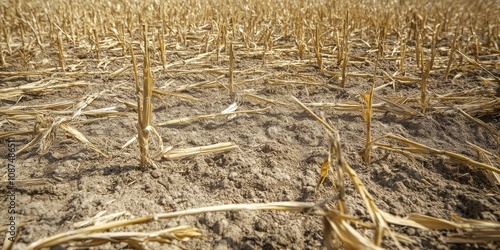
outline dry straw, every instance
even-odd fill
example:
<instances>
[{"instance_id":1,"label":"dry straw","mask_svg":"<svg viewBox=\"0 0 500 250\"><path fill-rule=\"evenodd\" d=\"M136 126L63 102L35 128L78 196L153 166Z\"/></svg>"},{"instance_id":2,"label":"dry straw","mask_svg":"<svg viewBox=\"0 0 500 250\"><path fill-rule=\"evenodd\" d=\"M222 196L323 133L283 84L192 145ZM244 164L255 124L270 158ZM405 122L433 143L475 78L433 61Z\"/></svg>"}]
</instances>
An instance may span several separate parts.
<instances>
[{"instance_id":1,"label":"dry straw","mask_svg":"<svg viewBox=\"0 0 500 250\"><path fill-rule=\"evenodd\" d=\"M232 101L236 100L235 99L234 82L234 73L235 61L234 52L233 43L230 43L229 54L229 94Z\"/></svg>"},{"instance_id":2,"label":"dry straw","mask_svg":"<svg viewBox=\"0 0 500 250\"><path fill-rule=\"evenodd\" d=\"M64 73L66 71L64 59L64 53L63 44L62 40L60 36L60 34L59 32L57 38L58 52L59 62L59 66Z\"/></svg>"},{"instance_id":3,"label":"dry straw","mask_svg":"<svg viewBox=\"0 0 500 250\"><path fill-rule=\"evenodd\" d=\"M143 25L144 54L143 65L143 80L142 99L140 95L140 92L136 92L137 97L138 117L138 122L137 126L138 134L138 140L140 152L140 165L145 166L150 165L149 144L150 134L153 128L151 127L152 117L152 105L151 101L153 92L153 76L151 72L149 54L148 50L149 46L149 41L147 36L148 30L147 25Z\"/></svg>"},{"instance_id":4,"label":"dry straw","mask_svg":"<svg viewBox=\"0 0 500 250\"><path fill-rule=\"evenodd\" d=\"M364 103L365 104L362 112L362 116L366 122L366 134L365 151L364 151L363 155L363 159L365 163L370 163L370 150L366 150L369 146L371 141L371 124L373 113L373 101L374 87L375 83L373 83L370 91L363 94L362 96Z\"/></svg>"},{"instance_id":5,"label":"dry straw","mask_svg":"<svg viewBox=\"0 0 500 250\"><path fill-rule=\"evenodd\" d=\"M366 140L361 158L369 164L372 151L378 149L403 154L411 159L416 155L436 155L481 169L494 187L499 184L498 153L481 143L469 144L476 154L475 158L431 147L409 138L390 133L372 140L372 120L375 113L383 113L405 117L459 114L488 132L497 144L500 137L495 126L480 117L495 117L500 109L497 87L498 81L499 50L498 3L489 0L477 5L466 1L429 2L425 5L399 1L370 2L334 1L250 1L246 4L225 6L215 0L201 5L188 1L157 2L149 0L130 3L111 1L95 1L90 7L76 1L69 3L54 1L48 5L43 1L8 1L1 6L0 31L0 86L0 100L10 106L0 108L0 127L19 126L19 130L1 132L0 137L33 135L19 152L36 145L40 154L51 150L60 137L60 131L100 155L107 156L100 146L77 129L120 116L129 117L133 113L120 110L116 104L90 108L98 98L119 95L114 100L138 112L137 134L126 145L138 140L141 165L148 165L161 156L169 160L209 153L220 153L238 149L234 143L221 143L200 147L182 149L164 148L162 138L152 125L152 98L174 97L184 102L208 101L199 91L228 89L233 102L237 87L242 97L256 103L291 105L277 96L266 96L273 91L328 91L341 91L351 97L351 90L366 88L360 85L372 79L373 86L358 100L344 100L303 104L294 100L325 128L329 151L319 169L318 194L329 177L337 196L319 204L302 203L243 204L204 208L147 216L132 220L105 222L92 218L77 226L91 226L44 239L30 245L31 249L70 243L85 248L95 244L122 242L139 249L144 248L151 242L171 244L177 241L201 236L201 232L195 228L184 227L148 232L131 232L114 227L207 212L251 210L260 209L298 212L319 216L322 220L326 248L365 249L379 249L383 246L401 247L400 242L413 242L418 239L398 234L391 228L391 224L422 229L459 230L446 236L450 242L491 242L499 239L497 223L471 220L455 216L448 220L413 214L404 219L379 210L374 199L345 159L339 133L331 123L311 110L313 106L336 111L361 113L366 122ZM156 125L163 126L247 114L266 113L270 108L253 108L168 120ZM83 94L81 100L32 105L24 104L29 97L53 94L58 91L70 91ZM346 189L351 183L362 200L369 218L360 219L352 216L348 196ZM132 68L134 86L112 88L108 93L94 90L121 81L129 83L126 74ZM152 154L149 147L155 135L160 149ZM165 88L154 88L154 74L158 83L168 78ZM439 87L462 89L444 95ZM242 70L235 70L235 52L239 58ZM37 181L24 180L17 184L26 186L34 185ZM125 93L135 88L136 102ZM366 68L374 65L375 72L366 72ZM229 66L221 66L223 60L229 60ZM44 58L57 53L59 58ZM385 81L376 88L374 83ZM142 64L142 80L139 69Z\"/></svg>"}]
</instances>

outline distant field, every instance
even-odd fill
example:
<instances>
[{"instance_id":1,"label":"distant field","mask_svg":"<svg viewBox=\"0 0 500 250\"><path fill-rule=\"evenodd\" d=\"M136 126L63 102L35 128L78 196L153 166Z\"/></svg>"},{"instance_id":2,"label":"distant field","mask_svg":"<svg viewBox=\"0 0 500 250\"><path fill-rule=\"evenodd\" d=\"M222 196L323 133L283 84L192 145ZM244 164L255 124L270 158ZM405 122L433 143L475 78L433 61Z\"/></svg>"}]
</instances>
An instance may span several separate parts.
<instances>
[{"instance_id":1,"label":"distant field","mask_svg":"<svg viewBox=\"0 0 500 250\"><path fill-rule=\"evenodd\" d=\"M497 249L500 239L500 4L494 0L389 1L304 1L294 0L176 1L148 0L70 1L10 0L0 2L0 140L1 161L0 188L5 195L0 201L0 239L4 249L427 249Z\"/></svg>"}]
</instances>

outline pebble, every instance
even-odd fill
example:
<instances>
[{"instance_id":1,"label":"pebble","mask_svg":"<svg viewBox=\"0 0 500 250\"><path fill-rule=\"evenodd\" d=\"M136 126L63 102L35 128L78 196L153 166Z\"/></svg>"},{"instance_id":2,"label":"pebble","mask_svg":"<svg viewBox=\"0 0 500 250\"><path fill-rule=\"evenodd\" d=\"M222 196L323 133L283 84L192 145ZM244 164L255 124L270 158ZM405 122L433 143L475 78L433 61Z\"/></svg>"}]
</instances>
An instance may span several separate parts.
<instances>
[{"instance_id":1,"label":"pebble","mask_svg":"<svg viewBox=\"0 0 500 250\"><path fill-rule=\"evenodd\" d=\"M217 234L222 235L229 224L227 220L225 218L214 223L213 227L213 231Z\"/></svg>"},{"instance_id":2,"label":"pebble","mask_svg":"<svg viewBox=\"0 0 500 250\"><path fill-rule=\"evenodd\" d=\"M238 173L236 172L231 172L230 174L229 172L228 179L234 181L238 175Z\"/></svg>"},{"instance_id":3,"label":"pebble","mask_svg":"<svg viewBox=\"0 0 500 250\"><path fill-rule=\"evenodd\" d=\"M163 206L167 205L167 201L165 197L161 197L159 200L159 204Z\"/></svg>"},{"instance_id":4,"label":"pebble","mask_svg":"<svg viewBox=\"0 0 500 250\"><path fill-rule=\"evenodd\" d=\"M151 172L151 176L156 179L160 177L161 175L159 170L154 170Z\"/></svg>"}]
</instances>

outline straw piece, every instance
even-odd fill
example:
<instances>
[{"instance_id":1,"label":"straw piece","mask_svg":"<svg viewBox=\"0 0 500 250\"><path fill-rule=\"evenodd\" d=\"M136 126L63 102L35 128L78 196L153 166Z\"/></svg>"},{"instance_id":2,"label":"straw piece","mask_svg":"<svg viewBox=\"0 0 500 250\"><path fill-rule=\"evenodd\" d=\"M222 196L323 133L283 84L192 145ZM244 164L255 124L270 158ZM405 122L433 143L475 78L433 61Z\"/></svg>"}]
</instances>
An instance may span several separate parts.
<instances>
[{"instance_id":1,"label":"straw piece","mask_svg":"<svg viewBox=\"0 0 500 250\"><path fill-rule=\"evenodd\" d=\"M459 108L455 108L456 111L463 116L469 120L479 125L485 129L490 133L497 143L500 143L500 133L489 125L484 122L483 121L473 117L468 114Z\"/></svg>"},{"instance_id":2,"label":"straw piece","mask_svg":"<svg viewBox=\"0 0 500 250\"><path fill-rule=\"evenodd\" d=\"M47 93L71 87L76 87L94 85L91 83L83 81L79 81L68 83L57 83L57 80L41 80L39 81L30 83L19 86L18 87L0 88L0 99L6 99L16 97L24 94ZM51 72L47 74L52 74Z\"/></svg>"},{"instance_id":3,"label":"straw piece","mask_svg":"<svg viewBox=\"0 0 500 250\"><path fill-rule=\"evenodd\" d=\"M260 113L265 112L270 110L270 106L266 108L253 110L246 110L238 111L223 113L218 113L206 115L202 115L191 117L186 117L169 121L157 124L157 126L163 126L177 124L184 124L199 120L206 119L214 118L224 116L229 116L237 114L252 113Z\"/></svg>"},{"instance_id":4,"label":"straw piece","mask_svg":"<svg viewBox=\"0 0 500 250\"><path fill-rule=\"evenodd\" d=\"M178 97L179 98L188 100L197 102L201 102L204 100L199 99L189 95L185 94L184 94L173 92L162 91L157 89L154 89L153 92L153 94L156 94L170 96Z\"/></svg>"},{"instance_id":5,"label":"straw piece","mask_svg":"<svg viewBox=\"0 0 500 250\"><path fill-rule=\"evenodd\" d=\"M89 226L100 225L116 219L127 213L123 211L107 215L103 215L108 211L105 210L100 212L93 217L89 219L86 220L73 223L73 225L76 229L81 228Z\"/></svg>"},{"instance_id":6,"label":"straw piece","mask_svg":"<svg viewBox=\"0 0 500 250\"><path fill-rule=\"evenodd\" d=\"M73 138L79 142L83 143L96 152L100 154L106 158L109 158L109 156L100 150L93 144L80 132L66 123L61 123L59 127L64 130L72 136Z\"/></svg>"},{"instance_id":7,"label":"straw piece","mask_svg":"<svg viewBox=\"0 0 500 250\"><path fill-rule=\"evenodd\" d=\"M424 154L432 154L443 155L448 157L453 160L476 167L482 168L496 173L500 173L500 169L490 165L473 160L465 156L455 153L442 150L435 149L424 145L393 134L385 134L384 137L393 139L408 145L413 148L399 148L399 149L415 153Z\"/></svg>"},{"instance_id":8,"label":"straw piece","mask_svg":"<svg viewBox=\"0 0 500 250\"><path fill-rule=\"evenodd\" d=\"M195 156L205 154L215 154L228 152L239 149L239 147L233 143L218 143L213 145L205 146L188 148L180 149L172 149L163 154L163 157L168 160L173 160L178 159Z\"/></svg>"},{"instance_id":9,"label":"straw piece","mask_svg":"<svg viewBox=\"0 0 500 250\"><path fill-rule=\"evenodd\" d=\"M88 106L90 104L96 99L104 93L105 91L100 92L102 93L97 93L89 95L81 99L81 101L76 105L75 110L71 118L72 121L74 119L81 114L82 110Z\"/></svg>"},{"instance_id":10,"label":"straw piece","mask_svg":"<svg viewBox=\"0 0 500 250\"><path fill-rule=\"evenodd\" d=\"M33 186L40 186L49 184L50 183L46 180L48 179L40 178L35 178L37 179L18 180L14 180L13 182L16 187L17 188ZM0 181L0 186L4 187L8 185L11 181Z\"/></svg>"}]
</instances>

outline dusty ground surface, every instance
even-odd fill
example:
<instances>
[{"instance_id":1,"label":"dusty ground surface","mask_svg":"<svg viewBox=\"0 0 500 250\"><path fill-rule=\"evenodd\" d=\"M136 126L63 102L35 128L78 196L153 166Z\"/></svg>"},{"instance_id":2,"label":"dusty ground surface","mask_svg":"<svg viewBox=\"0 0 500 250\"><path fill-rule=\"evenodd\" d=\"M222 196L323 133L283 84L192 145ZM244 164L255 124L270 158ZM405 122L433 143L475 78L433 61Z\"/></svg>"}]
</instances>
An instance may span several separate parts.
<instances>
[{"instance_id":1,"label":"dusty ground surface","mask_svg":"<svg viewBox=\"0 0 500 250\"><path fill-rule=\"evenodd\" d=\"M26 93L12 98L0 99L0 110L66 101L75 102L64 109L25 108L44 114L45 119L70 118L74 109L77 102L92 94L100 94L83 111L114 107L123 115L94 116L82 114L75 119L81 122L98 117L107 117L88 124L73 125L110 158L106 158L77 142L59 129L48 152L38 152L39 145L34 145L18 155L15 161L18 180L44 178L48 183L38 186L21 186L16 192L17 223L24 223L15 249L22 249L35 240L76 228L74 223L88 219L103 211L110 213L125 211L125 218L213 205L286 201L320 202L336 193L329 178L316 192L321 166L328 152L328 144L323 127L292 101L291 95L306 103L337 103L349 101L361 102L360 95L370 89L371 78L349 77L345 90L339 88L339 79L319 71L313 54L300 60L297 51L271 53L265 64L241 45L236 46L236 71L235 76L238 110L249 110L269 107L269 111L226 117L217 117L181 124L156 127L166 146L181 148L231 142L239 146L239 150L227 153L202 155L176 160L155 159L156 168L140 167L136 142L123 149L123 145L136 134L136 110L123 104L122 99L135 103L134 78L131 70L108 80L109 73L130 64L130 58L122 58L116 51L102 49L100 57L111 59L106 68L99 64L95 54L77 46L67 49L66 65L82 63L77 69L84 68L91 73L73 76L64 74L7 76L0 77L0 87L5 88L51 79L56 83L83 81L92 85L62 88L49 92ZM359 112L312 107L315 112L323 114L339 131L346 159L357 173L380 209L402 217L415 212L449 220L454 213L466 218L500 221L500 197L497 188L487 180L483 170L449 160L442 156L414 156L413 160L401 154L377 149L372 150L372 164L364 164L358 152L365 148L366 124ZM321 221L318 217L296 213L268 211L212 213L135 226L131 230L152 231L180 225L194 226L200 229L207 237L180 243L188 249L320 249L324 247ZM434 148L454 152L476 159L476 152L465 142L470 142L498 155L500 148L492 133L452 110L437 109L444 102L432 101L427 113L405 117L386 112L375 112L372 125L373 139L390 132ZM232 103L225 87L229 78L227 73L193 72L206 69L228 70L228 54L223 54L218 62L214 53L200 61L174 65L162 74L160 61L154 62L155 88L173 92L180 87L207 81L218 81L208 87L191 88L182 92L202 101L196 102L172 96L154 97L153 102L153 125L179 118L221 112ZM479 77L491 77L479 68L475 68L454 79L445 80L441 69L431 73L428 84L429 93L441 94L475 91L495 100L495 85L486 85ZM396 231L414 238L417 243L404 245L412 249L497 249L495 244L449 244L445 236L456 231L433 230L429 231L404 227L394 227ZM375 91L375 96L420 98L419 84L398 84ZM23 130L33 130L37 120L14 120L1 113L0 133ZM168 61L172 63L195 58L199 53L194 41L181 49L186 53L175 53L177 43L168 43ZM352 183L348 181L346 185L348 203L353 215L365 219L369 217ZM496 114L474 115L496 130L500 131L500 116L497 109ZM2 72L39 71L36 67L26 68L13 59L8 65L1 68ZM50 49L34 57L33 61L54 60L53 67L57 66L57 49ZM370 63L351 63L347 71L373 73L374 65ZM381 60L379 69L391 72L398 66L394 60ZM246 91L287 105L260 102L245 95ZM4 196L0 203L0 221L7 221L7 201ZM29 135L14 135L20 149L34 137ZM0 148L2 166L6 166L7 144L3 142ZM104 245L100 249L126 248L126 244ZM291 43L284 38L276 42L275 49ZM418 71L408 66L408 75L419 77ZM500 60L499 52L488 55L488 60ZM489 68L494 75L500 75L498 65ZM417 101L406 104L419 112ZM376 79L376 87L386 83L387 79ZM276 79L297 83L278 85ZM340 71L334 64L326 69ZM386 140L390 144L398 145L395 141ZM303 82L317 82L317 86ZM367 55L374 62L374 55Z\"/></svg>"}]
</instances>

